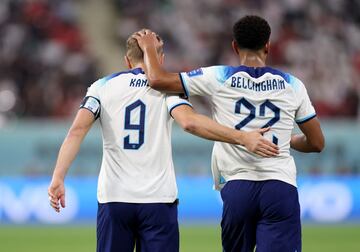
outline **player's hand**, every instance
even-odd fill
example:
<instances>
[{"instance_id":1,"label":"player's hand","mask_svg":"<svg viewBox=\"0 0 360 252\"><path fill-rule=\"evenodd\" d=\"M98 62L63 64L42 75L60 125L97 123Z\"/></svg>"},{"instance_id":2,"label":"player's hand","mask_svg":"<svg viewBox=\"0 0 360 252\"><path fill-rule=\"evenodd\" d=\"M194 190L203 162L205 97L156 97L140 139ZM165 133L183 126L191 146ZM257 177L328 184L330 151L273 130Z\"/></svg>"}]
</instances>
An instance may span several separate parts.
<instances>
[{"instance_id":1,"label":"player's hand","mask_svg":"<svg viewBox=\"0 0 360 252\"><path fill-rule=\"evenodd\" d=\"M157 49L163 46L163 42L156 33L152 32L153 31L146 29L144 29L139 32L138 32L131 36L136 39L138 43L140 48L144 51L148 48L152 47Z\"/></svg>"},{"instance_id":2,"label":"player's hand","mask_svg":"<svg viewBox=\"0 0 360 252\"><path fill-rule=\"evenodd\" d=\"M263 134L270 130L270 128L263 128L265 129L260 129L248 132L246 132L244 137L243 139L244 145L246 149L253 153L257 154L263 157L273 157L278 155L279 154L279 150L278 146L264 138Z\"/></svg>"},{"instance_id":3,"label":"player's hand","mask_svg":"<svg viewBox=\"0 0 360 252\"><path fill-rule=\"evenodd\" d=\"M60 204L62 208L65 208L65 192L64 181L61 179L59 179L53 178L48 190L49 199L51 207L57 212L60 212Z\"/></svg>"}]
</instances>

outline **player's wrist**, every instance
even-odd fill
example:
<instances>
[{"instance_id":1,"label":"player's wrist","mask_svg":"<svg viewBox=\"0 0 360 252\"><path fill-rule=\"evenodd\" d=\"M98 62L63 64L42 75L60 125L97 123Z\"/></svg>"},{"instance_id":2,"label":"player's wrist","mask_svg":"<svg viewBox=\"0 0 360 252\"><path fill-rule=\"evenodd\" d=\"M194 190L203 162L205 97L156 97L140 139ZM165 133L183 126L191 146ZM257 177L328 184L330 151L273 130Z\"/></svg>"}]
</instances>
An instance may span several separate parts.
<instances>
[{"instance_id":1,"label":"player's wrist","mask_svg":"<svg viewBox=\"0 0 360 252\"><path fill-rule=\"evenodd\" d=\"M156 49L154 45L150 44L146 44L142 45L141 49L145 52L147 53L149 52L156 51Z\"/></svg>"},{"instance_id":2,"label":"player's wrist","mask_svg":"<svg viewBox=\"0 0 360 252\"><path fill-rule=\"evenodd\" d=\"M246 132L238 130L237 131L237 135L236 142L239 146L240 145L244 146L245 144L246 139L247 135L246 137Z\"/></svg>"},{"instance_id":3,"label":"player's wrist","mask_svg":"<svg viewBox=\"0 0 360 252\"><path fill-rule=\"evenodd\" d=\"M64 183L65 177L66 176L55 172L54 173L52 179L53 182L62 183Z\"/></svg>"}]
</instances>

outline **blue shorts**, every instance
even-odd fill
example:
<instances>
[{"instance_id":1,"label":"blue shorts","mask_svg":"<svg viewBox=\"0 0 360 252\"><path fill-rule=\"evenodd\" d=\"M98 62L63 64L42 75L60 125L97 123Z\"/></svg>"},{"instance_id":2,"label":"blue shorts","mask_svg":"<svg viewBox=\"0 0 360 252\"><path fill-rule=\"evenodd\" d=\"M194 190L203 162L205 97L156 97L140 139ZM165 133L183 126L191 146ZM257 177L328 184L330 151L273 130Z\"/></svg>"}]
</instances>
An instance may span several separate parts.
<instances>
[{"instance_id":1,"label":"blue shorts","mask_svg":"<svg viewBox=\"0 0 360 252\"><path fill-rule=\"evenodd\" d=\"M224 252L253 252L255 247L257 252L301 252L301 233L300 210L297 188L284 182L275 180L259 181L235 180L227 182L221 192L221 196L223 200L223 213L221 225L222 229L222 243Z\"/></svg>"},{"instance_id":2,"label":"blue shorts","mask_svg":"<svg viewBox=\"0 0 360 252\"><path fill-rule=\"evenodd\" d=\"M178 200L173 203L122 203L118 202L98 204L97 225L97 252L133 252L136 244L136 252L179 252L179 233L177 217L178 213L177 210Z\"/></svg>"}]
</instances>

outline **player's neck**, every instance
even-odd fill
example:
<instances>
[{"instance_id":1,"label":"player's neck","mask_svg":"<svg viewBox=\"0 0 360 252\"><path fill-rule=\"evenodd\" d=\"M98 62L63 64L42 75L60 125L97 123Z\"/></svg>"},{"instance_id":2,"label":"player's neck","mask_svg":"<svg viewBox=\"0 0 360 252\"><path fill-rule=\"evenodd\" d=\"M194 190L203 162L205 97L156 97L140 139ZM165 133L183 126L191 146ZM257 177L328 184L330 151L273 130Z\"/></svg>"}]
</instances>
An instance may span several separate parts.
<instances>
[{"instance_id":1,"label":"player's neck","mask_svg":"<svg viewBox=\"0 0 360 252\"><path fill-rule=\"evenodd\" d=\"M240 64L243 65L251 67L263 67L267 64L265 64L266 56L261 52L243 51L239 51L239 56Z\"/></svg>"},{"instance_id":2,"label":"player's neck","mask_svg":"<svg viewBox=\"0 0 360 252\"><path fill-rule=\"evenodd\" d=\"M131 69L133 69L140 68L144 70L145 68L145 67L144 63L138 63L133 65L132 65Z\"/></svg>"}]
</instances>

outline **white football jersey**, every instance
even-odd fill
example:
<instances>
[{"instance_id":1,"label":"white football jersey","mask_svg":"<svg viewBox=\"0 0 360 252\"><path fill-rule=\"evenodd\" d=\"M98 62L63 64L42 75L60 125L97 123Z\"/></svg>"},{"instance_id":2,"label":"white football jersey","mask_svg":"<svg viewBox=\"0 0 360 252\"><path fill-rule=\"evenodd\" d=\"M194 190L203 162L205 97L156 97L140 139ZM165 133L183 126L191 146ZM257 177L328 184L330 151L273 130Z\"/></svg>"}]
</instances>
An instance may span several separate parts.
<instances>
[{"instance_id":1,"label":"white football jersey","mask_svg":"<svg viewBox=\"0 0 360 252\"><path fill-rule=\"evenodd\" d=\"M102 130L103 142L103 157L98 182L97 198L100 203L114 202L149 203L174 202L177 197L177 189L172 158L171 137L171 129L173 120L170 115L172 109L183 104L190 105L187 100L182 99L177 96L168 96L149 87L145 74L139 67L126 72L117 73L103 78L97 81L90 86L81 107L92 111L95 117L99 117Z\"/></svg>"},{"instance_id":2,"label":"white football jersey","mask_svg":"<svg viewBox=\"0 0 360 252\"><path fill-rule=\"evenodd\" d=\"M213 147L212 166L215 188L220 189L226 181L240 179L259 181L264 180L280 180L296 186L296 168L293 158L289 153L291 135L295 122L302 123L316 116L315 111L311 103L304 85L300 80L291 75L269 67L260 67L256 68L244 66L214 66L197 69L186 73L180 73L185 92L189 95L209 96L212 104L213 117L216 121L229 127L248 131L270 126L271 130L265 134L265 137L279 146L280 152L279 156L270 158L264 158L249 152L245 147L220 142L216 142Z\"/></svg>"}]
</instances>

